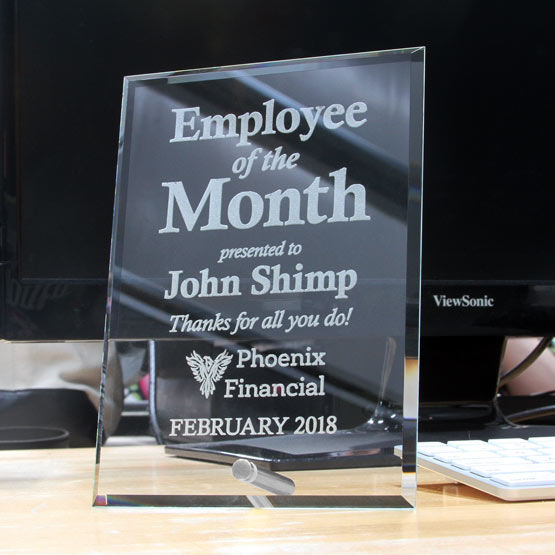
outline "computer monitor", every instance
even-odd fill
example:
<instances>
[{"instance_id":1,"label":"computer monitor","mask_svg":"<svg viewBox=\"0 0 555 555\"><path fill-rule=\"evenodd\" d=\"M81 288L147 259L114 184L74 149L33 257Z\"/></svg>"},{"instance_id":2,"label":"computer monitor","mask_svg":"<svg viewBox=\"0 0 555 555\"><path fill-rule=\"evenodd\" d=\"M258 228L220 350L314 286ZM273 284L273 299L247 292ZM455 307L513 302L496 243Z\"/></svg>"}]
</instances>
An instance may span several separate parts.
<instances>
[{"instance_id":1,"label":"computer monitor","mask_svg":"<svg viewBox=\"0 0 555 555\"><path fill-rule=\"evenodd\" d=\"M179 0L1 0L1 111L2 117L1 234L0 283L1 289L0 338L15 341L101 340L103 328L123 75L426 45L426 85L422 276L422 336L421 399L432 403L492 400L504 335L542 335L553 332L555 320L555 258L553 254L551 215L555 201L551 163L555 122L552 43L555 9L549 2L399 0L339 3L328 0L283 1L277 4L255 1Z\"/></svg>"}]
</instances>

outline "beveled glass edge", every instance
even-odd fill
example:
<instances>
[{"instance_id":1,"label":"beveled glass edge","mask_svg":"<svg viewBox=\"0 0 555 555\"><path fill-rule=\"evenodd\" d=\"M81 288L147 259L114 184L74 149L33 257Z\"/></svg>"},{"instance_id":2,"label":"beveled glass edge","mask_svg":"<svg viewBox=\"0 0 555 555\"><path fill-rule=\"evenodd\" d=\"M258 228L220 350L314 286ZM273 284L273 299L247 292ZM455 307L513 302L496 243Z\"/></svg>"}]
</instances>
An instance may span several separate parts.
<instances>
[{"instance_id":1,"label":"beveled glass edge","mask_svg":"<svg viewBox=\"0 0 555 555\"><path fill-rule=\"evenodd\" d=\"M421 315L422 236L424 157L425 86L426 47L422 47L414 51L411 57L411 86L409 136L409 161L407 215L407 303L411 292L416 296L418 309L415 323L406 321L405 339L409 336L410 326L416 327L416 348L414 352L407 352L407 345L405 349L405 369L403 402L402 495L415 508L417 503L417 457L419 394ZM411 248L415 249L411 257Z\"/></svg>"},{"instance_id":2,"label":"beveled glass edge","mask_svg":"<svg viewBox=\"0 0 555 555\"><path fill-rule=\"evenodd\" d=\"M169 78L178 79L182 77L196 76L200 74L207 74L218 73L222 74L244 70L249 70L264 69L270 67L274 67L278 68L287 65L298 65L308 63L314 63L336 61L355 60L361 58L373 58L386 55L410 55L422 50L426 50L423 46L373 51L364 51L356 53L327 55L302 58L296 58L281 60L254 62L224 66L217 66L144 74L131 75L124 77L124 82L129 82Z\"/></svg>"}]
</instances>

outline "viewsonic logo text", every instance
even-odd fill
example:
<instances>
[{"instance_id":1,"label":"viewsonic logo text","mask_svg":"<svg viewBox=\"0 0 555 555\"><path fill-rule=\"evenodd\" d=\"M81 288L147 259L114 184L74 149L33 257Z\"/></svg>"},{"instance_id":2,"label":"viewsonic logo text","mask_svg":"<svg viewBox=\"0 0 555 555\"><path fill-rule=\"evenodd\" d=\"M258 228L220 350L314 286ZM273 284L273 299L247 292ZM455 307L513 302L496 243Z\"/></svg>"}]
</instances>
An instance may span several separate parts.
<instances>
[{"instance_id":1,"label":"viewsonic logo text","mask_svg":"<svg viewBox=\"0 0 555 555\"><path fill-rule=\"evenodd\" d=\"M443 295L433 295L433 297L437 307L442 308L494 308L494 299L485 295L482 297L472 297L468 295L464 295L460 297L448 297L442 294Z\"/></svg>"}]
</instances>

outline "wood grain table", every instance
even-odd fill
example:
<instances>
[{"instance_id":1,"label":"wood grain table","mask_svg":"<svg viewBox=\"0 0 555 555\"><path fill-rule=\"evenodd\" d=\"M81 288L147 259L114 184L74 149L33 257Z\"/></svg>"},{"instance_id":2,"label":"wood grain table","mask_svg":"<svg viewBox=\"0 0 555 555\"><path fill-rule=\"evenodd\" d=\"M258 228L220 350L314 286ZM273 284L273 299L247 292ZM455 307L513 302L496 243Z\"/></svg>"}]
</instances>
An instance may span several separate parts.
<instances>
[{"instance_id":1,"label":"wood grain table","mask_svg":"<svg viewBox=\"0 0 555 555\"><path fill-rule=\"evenodd\" d=\"M177 509L106 507L92 507L94 449L62 449L54 450L0 451L0 486L3 501L0 513L0 553L62 554L67 553L297 553L482 553L555 553L555 501L516 503L503 502L466 486L456 484L430 471L419 470L418 507L413 510ZM154 481L167 479L169 465L178 465L204 481L205 464L191 461L173 461L157 446L123 446L102 450L106 471L101 473L100 488L141 489L146 472ZM347 471L345 484L357 482L357 470ZM383 479L387 482L389 469L384 469ZM168 482L173 484L178 477L174 475ZM127 461L122 472L121 461Z\"/></svg>"}]
</instances>

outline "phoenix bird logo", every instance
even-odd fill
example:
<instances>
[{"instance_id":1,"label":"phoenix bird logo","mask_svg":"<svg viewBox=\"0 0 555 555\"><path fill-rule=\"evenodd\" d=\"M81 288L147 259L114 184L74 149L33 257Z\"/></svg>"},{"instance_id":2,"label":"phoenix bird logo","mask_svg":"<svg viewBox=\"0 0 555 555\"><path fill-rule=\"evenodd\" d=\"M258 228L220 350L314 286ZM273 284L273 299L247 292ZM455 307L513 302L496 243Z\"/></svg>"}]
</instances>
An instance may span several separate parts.
<instances>
[{"instance_id":1,"label":"phoenix bird logo","mask_svg":"<svg viewBox=\"0 0 555 555\"><path fill-rule=\"evenodd\" d=\"M212 395L215 390L215 383L221 379L232 359L232 355L228 353L226 349L214 359L209 356L201 356L194 350L190 356L186 356L186 360L191 370L196 381L200 383L200 391L207 399Z\"/></svg>"}]
</instances>

